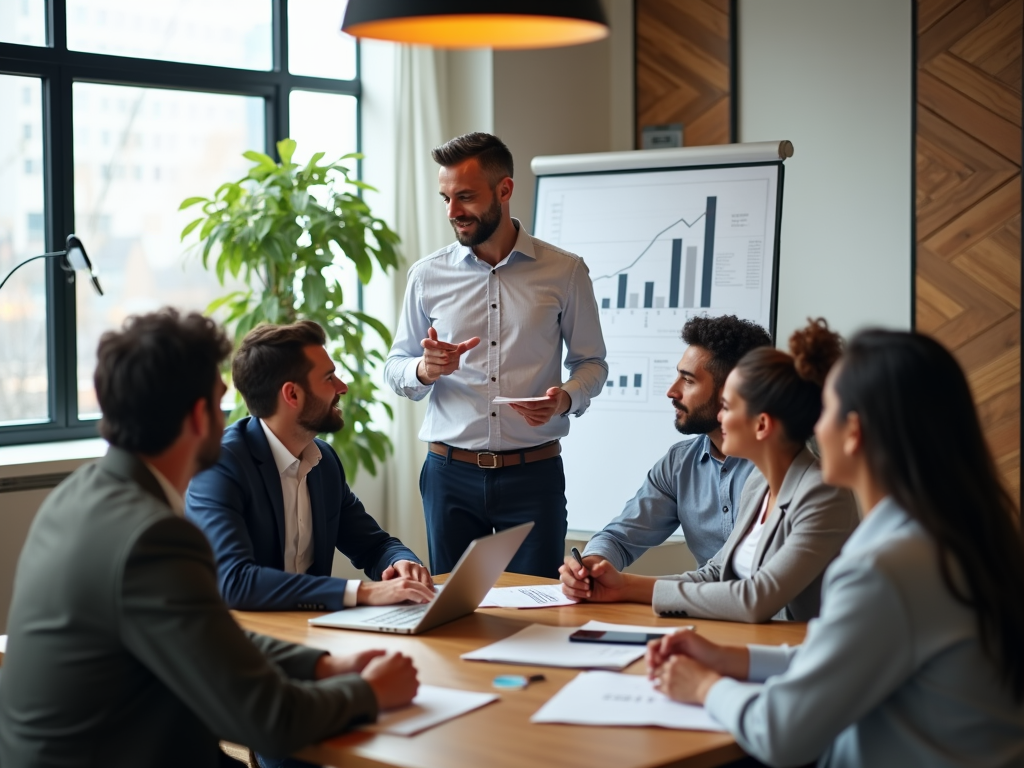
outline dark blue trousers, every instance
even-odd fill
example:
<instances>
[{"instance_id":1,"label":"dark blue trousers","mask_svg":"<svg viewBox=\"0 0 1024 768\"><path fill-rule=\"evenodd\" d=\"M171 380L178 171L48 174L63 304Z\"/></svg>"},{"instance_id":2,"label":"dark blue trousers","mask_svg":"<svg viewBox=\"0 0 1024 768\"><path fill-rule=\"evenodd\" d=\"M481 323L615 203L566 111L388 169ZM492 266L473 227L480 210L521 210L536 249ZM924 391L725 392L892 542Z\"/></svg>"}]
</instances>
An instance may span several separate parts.
<instances>
[{"instance_id":1,"label":"dark blue trousers","mask_svg":"<svg viewBox=\"0 0 1024 768\"><path fill-rule=\"evenodd\" d=\"M420 477L420 488L425 511L431 570L434 574L450 572L470 543L475 539L530 521L536 524L508 567L511 572L554 578L563 560L567 518L563 465L560 457L495 469L486 469L428 452Z\"/></svg>"}]
</instances>

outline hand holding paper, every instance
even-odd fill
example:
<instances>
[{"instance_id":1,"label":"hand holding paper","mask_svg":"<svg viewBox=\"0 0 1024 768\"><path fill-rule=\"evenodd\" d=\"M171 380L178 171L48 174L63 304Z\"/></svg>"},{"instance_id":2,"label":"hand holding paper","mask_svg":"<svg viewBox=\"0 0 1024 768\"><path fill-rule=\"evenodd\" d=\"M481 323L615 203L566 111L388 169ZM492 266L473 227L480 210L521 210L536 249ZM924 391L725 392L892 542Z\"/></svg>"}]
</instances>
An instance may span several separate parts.
<instances>
[{"instance_id":1,"label":"hand holding paper","mask_svg":"<svg viewBox=\"0 0 1024 768\"><path fill-rule=\"evenodd\" d=\"M525 418L530 426L540 426L546 424L555 416L566 412L571 406L571 398L566 391L557 387L551 387L545 392L545 396L540 399L520 399L516 402L510 403L510 407Z\"/></svg>"}]
</instances>

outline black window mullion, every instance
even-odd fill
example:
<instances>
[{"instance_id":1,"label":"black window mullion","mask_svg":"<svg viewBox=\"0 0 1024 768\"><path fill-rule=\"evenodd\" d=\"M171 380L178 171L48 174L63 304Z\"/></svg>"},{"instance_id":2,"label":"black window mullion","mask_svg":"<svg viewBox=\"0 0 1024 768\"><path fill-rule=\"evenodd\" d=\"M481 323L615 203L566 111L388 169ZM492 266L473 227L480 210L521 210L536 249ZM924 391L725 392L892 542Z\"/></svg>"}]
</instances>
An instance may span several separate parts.
<instances>
[{"instance_id":1,"label":"black window mullion","mask_svg":"<svg viewBox=\"0 0 1024 768\"><path fill-rule=\"evenodd\" d=\"M56 51L67 52L67 23L66 0L48 0L46 13L47 19L47 43L50 48Z\"/></svg>"},{"instance_id":2,"label":"black window mullion","mask_svg":"<svg viewBox=\"0 0 1024 768\"><path fill-rule=\"evenodd\" d=\"M273 98L268 106L268 120L266 134L266 153L272 157L277 158L276 143L280 140L290 136L290 84L288 80L289 62L288 55L289 44L288 35L288 0L273 0L274 23L273 68L283 78L278 80Z\"/></svg>"}]
</instances>

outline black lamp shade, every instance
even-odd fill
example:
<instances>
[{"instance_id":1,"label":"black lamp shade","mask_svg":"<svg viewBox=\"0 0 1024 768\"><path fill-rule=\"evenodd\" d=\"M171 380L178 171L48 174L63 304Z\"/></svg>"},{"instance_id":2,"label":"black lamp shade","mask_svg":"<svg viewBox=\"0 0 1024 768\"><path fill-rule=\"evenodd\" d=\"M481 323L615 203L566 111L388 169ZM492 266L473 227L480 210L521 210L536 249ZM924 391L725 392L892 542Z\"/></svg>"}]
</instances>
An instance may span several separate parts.
<instances>
[{"instance_id":1,"label":"black lamp shade","mask_svg":"<svg viewBox=\"0 0 1024 768\"><path fill-rule=\"evenodd\" d=\"M459 0L349 0L342 27L343 31L354 36L446 48L474 48L519 49L554 47L592 42L606 37L608 33L607 21L599 0L503 0L490 2Z\"/></svg>"}]
</instances>

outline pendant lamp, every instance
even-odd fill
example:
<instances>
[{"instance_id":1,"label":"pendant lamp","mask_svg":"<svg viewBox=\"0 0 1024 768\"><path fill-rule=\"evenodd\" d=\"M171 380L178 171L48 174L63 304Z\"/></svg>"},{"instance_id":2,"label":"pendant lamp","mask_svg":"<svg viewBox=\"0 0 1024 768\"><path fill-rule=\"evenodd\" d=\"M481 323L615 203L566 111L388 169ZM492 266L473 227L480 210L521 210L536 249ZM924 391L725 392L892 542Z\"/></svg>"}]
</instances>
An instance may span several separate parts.
<instances>
[{"instance_id":1,"label":"pendant lamp","mask_svg":"<svg viewBox=\"0 0 1024 768\"><path fill-rule=\"evenodd\" d=\"M608 26L600 0L349 0L342 27L343 31L355 37L370 38L451 49L478 48L507 49L527 49L565 46L586 43L602 39L608 35Z\"/></svg>"}]
</instances>

